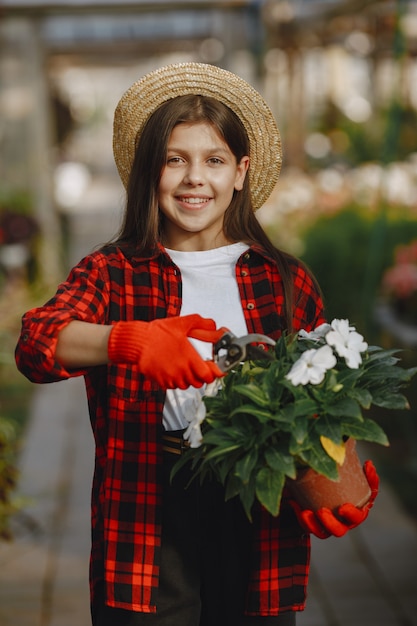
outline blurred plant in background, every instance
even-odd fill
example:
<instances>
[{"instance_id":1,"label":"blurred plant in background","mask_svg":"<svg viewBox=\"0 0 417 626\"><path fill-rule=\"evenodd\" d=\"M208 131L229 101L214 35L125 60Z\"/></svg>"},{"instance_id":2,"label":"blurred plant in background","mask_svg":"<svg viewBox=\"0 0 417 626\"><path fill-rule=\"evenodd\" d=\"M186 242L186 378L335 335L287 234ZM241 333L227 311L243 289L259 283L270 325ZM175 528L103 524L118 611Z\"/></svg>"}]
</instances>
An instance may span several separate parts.
<instances>
[{"instance_id":1,"label":"blurred plant in background","mask_svg":"<svg viewBox=\"0 0 417 626\"><path fill-rule=\"evenodd\" d=\"M386 300L391 305L399 319L405 322L413 325L417 325L417 238L407 245L401 245L396 248L394 255L394 264L385 271L382 277L382 293Z\"/></svg>"},{"instance_id":2,"label":"blurred plant in background","mask_svg":"<svg viewBox=\"0 0 417 626\"><path fill-rule=\"evenodd\" d=\"M33 388L16 370L14 359L14 348L20 328L20 319L23 312L45 297L38 290L36 271L36 245L39 232L38 224L32 213L32 203L30 194L21 191L2 193L0 189L0 540L11 539L11 521L15 513L21 511L22 501L16 489L18 478L18 458L21 444L24 439L29 404Z\"/></svg>"},{"instance_id":3,"label":"blurred plant in background","mask_svg":"<svg viewBox=\"0 0 417 626\"><path fill-rule=\"evenodd\" d=\"M36 256L36 239L39 232L39 226L31 211L31 200L30 195L22 192L16 192L12 194L0 194L0 286L4 290L9 282L13 282L17 279L26 279L33 280L35 276Z\"/></svg>"},{"instance_id":4,"label":"blurred plant in background","mask_svg":"<svg viewBox=\"0 0 417 626\"><path fill-rule=\"evenodd\" d=\"M0 244L2 247L17 244L29 245L31 241L36 234L38 230L36 222L31 216L17 213L7 209L0 210Z\"/></svg>"},{"instance_id":5,"label":"blurred plant in background","mask_svg":"<svg viewBox=\"0 0 417 626\"><path fill-rule=\"evenodd\" d=\"M371 119L367 119L367 123L354 121L333 103L329 102L323 114L311 130L316 136L321 135L323 148L321 156L312 146L312 150L306 150L309 157L309 169L316 169L339 163L352 167L371 162L377 158L383 160L386 149L386 130L393 115L401 120L396 137L395 143L390 149L389 162L405 162L417 145L417 111L409 105L402 105L395 103L388 107L378 107L373 111Z\"/></svg>"},{"instance_id":6,"label":"blurred plant in background","mask_svg":"<svg viewBox=\"0 0 417 626\"><path fill-rule=\"evenodd\" d=\"M10 539L11 535L9 524L10 518L18 509L14 494L17 479L16 456L16 430L13 423L9 420L4 419L0 414L0 540Z\"/></svg>"},{"instance_id":7,"label":"blurred plant in background","mask_svg":"<svg viewBox=\"0 0 417 626\"><path fill-rule=\"evenodd\" d=\"M0 541L12 537L11 521L15 513L20 512L23 504L23 499L16 488L19 476L18 469L18 460L21 446L24 441L27 422L29 405L33 391L33 386L20 375L16 369L13 356L14 348L19 330L21 313L32 302L21 291L17 290L12 297L0 300Z\"/></svg>"},{"instance_id":8,"label":"blurred plant in background","mask_svg":"<svg viewBox=\"0 0 417 626\"><path fill-rule=\"evenodd\" d=\"M376 220L359 206L351 206L333 215L320 217L304 236L305 247L302 257L317 276L324 293L328 317L340 317L344 312L362 329L367 323L363 306L366 286L365 279L373 228ZM389 211L387 217L388 223L380 251L380 258L378 270L378 279L372 299L377 301L383 276L392 263L394 251L398 246L411 237L417 237L417 220L412 218L407 210Z\"/></svg>"}]
</instances>

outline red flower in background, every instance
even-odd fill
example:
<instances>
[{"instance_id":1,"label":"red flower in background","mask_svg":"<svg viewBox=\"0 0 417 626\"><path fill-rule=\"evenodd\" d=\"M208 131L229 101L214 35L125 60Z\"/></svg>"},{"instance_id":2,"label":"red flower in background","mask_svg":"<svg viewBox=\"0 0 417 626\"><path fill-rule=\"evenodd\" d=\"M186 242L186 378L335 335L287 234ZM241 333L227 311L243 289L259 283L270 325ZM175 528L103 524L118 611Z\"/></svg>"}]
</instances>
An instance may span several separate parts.
<instances>
[{"instance_id":1,"label":"red flower in background","mask_svg":"<svg viewBox=\"0 0 417 626\"><path fill-rule=\"evenodd\" d=\"M382 290L383 294L391 303L401 317L415 324L417 319L417 240L413 240L412 242L406 245L402 245L397 248L394 256L395 264L386 270L382 279Z\"/></svg>"},{"instance_id":2,"label":"red flower in background","mask_svg":"<svg viewBox=\"0 0 417 626\"><path fill-rule=\"evenodd\" d=\"M30 216L5 210L0 215L0 244L29 243L32 238L38 233L38 226L36 220Z\"/></svg>"}]
</instances>

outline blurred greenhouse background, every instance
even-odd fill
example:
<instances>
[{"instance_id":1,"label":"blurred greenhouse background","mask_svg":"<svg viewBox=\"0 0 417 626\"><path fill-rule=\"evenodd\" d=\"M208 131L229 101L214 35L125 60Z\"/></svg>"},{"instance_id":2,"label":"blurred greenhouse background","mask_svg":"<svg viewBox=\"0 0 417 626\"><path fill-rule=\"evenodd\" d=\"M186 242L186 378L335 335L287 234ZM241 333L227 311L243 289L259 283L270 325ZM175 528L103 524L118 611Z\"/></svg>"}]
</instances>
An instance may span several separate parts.
<instances>
[{"instance_id":1,"label":"blurred greenhouse background","mask_svg":"<svg viewBox=\"0 0 417 626\"><path fill-rule=\"evenodd\" d=\"M24 426L32 388L14 371L13 352L22 312L49 297L70 266L92 248L109 239L117 230L123 206L123 191L112 157L112 119L114 108L123 91L146 72L170 62L194 60L216 64L243 76L263 94L277 118L283 139L284 163L280 180L267 204L259 212L259 218L277 245L303 258L316 274L324 292L329 317L347 317L371 341L405 349L402 357L406 365L417 364L417 6L416 0L204 0L103 1L3 0L0 10L0 455L12 455ZM417 391L410 390L411 410L395 418L378 415L391 438L391 448L381 456L382 473L397 485L408 508L417 517L414 489L417 473ZM0 480L0 516L15 478L9 463L9 474Z\"/></svg>"}]
</instances>

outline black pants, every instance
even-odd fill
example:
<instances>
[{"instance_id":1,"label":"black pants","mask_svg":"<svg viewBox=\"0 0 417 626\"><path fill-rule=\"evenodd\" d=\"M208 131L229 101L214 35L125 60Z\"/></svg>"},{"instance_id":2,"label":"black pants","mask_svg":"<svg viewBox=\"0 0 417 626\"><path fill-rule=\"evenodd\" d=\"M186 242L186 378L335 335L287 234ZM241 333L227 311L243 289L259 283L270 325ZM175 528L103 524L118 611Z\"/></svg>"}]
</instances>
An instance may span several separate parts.
<instances>
[{"instance_id":1,"label":"black pants","mask_svg":"<svg viewBox=\"0 0 417 626\"><path fill-rule=\"evenodd\" d=\"M185 489L190 477L189 470L185 467L170 485L169 477L172 465L179 457L167 453L164 465L164 511L163 515L160 582L156 614L140 613L105 606L104 596L98 597L93 612L93 626L295 626L295 613L290 612L274 617L244 617L244 602L250 566L250 551L252 527L246 517L239 501L235 499L225 503L223 489L216 483L205 483L201 486L196 479Z\"/></svg>"}]
</instances>

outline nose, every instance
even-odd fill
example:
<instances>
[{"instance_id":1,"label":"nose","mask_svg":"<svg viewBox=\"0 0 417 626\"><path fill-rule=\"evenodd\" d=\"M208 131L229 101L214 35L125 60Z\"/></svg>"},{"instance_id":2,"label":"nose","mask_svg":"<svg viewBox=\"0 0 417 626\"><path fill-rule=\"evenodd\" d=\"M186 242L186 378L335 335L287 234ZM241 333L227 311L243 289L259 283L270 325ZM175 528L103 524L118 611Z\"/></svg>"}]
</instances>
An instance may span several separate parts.
<instances>
[{"instance_id":1,"label":"nose","mask_svg":"<svg viewBox=\"0 0 417 626\"><path fill-rule=\"evenodd\" d=\"M203 168L201 164L196 162L188 163L184 177L184 182L185 184L194 186L203 184L204 180Z\"/></svg>"}]
</instances>

